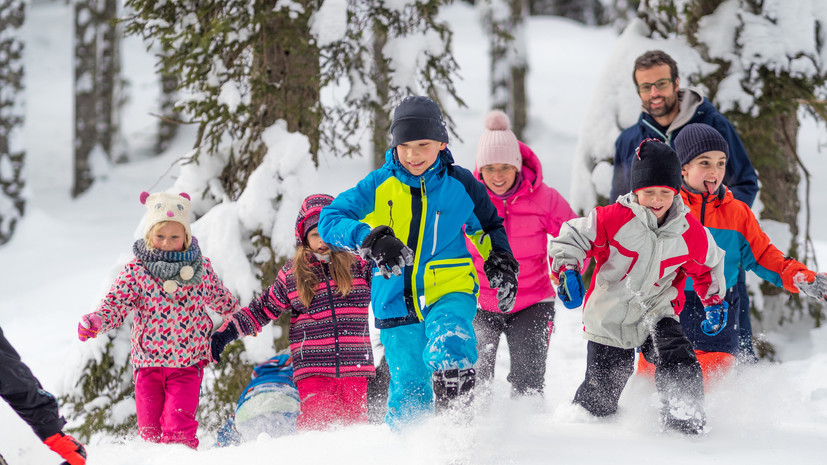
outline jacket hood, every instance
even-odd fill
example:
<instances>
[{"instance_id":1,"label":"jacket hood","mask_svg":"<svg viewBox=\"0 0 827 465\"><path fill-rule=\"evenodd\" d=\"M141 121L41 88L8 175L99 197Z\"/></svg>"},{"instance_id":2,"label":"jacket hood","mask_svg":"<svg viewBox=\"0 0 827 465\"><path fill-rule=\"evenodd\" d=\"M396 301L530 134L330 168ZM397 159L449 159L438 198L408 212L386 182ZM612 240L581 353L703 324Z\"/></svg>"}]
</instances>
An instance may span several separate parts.
<instances>
[{"instance_id":1,"label":"jacket hood","mask_svg":"<svg viewBox=\"0 0 827 465\"><path fill-rule=\"evenodd\" d=\"M649 209L640 205L636 199L637 195L631 192L618 198L618 203L622 204L633 211L636 217L649 226L651 230L667 231L671 233L681 234L689 228L685 216L690 213L690 209L685 205L681 196L677 195L674 196L673 203L668 212L666 220L663 225L658 226L656 217Z\"/></svg>"},{"instance_id":2,"label":"jacket hood","mask_svg":"<svg viewBox=\"0 0 827 465\"><path fill-rule=\"evenodd\" d=\"M692 87L687 87L678 91L678 99L679 111L674 120L665 131L668 140L671 133L676 130L689 123L694 116L697 110L704 101L704 95L698 88ZM644 121L650 125L654 124L658 132L663 132L659 125L643 106L641 106L641 114L640 119Z\"/></svg>"},{"instance_id":3,"label":"jacket hood","mask_svg":"<svg viewBox=\"0 0 827 465\"><path fill-rule=\"evenodd\" d=\"M301 206L296 222L294 231L297 245L304 243L307 233L313 228L317 226L322 208L332 203L333 197L326 194L314 194L306 197Z\"/></svg>"}]
</instances>

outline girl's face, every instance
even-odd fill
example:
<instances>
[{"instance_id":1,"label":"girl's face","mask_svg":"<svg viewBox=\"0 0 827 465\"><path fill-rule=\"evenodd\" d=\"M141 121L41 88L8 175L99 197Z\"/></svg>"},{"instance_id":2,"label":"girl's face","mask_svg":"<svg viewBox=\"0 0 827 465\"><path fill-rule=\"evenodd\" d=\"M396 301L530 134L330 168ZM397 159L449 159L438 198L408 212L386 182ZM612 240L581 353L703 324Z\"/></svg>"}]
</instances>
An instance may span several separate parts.
<instances>
[{"instance_id":1,"label":"girl's face","mask_svg":"<svg viewBox=\"0 0 827 465\"><path fill-rule=\"evenodd\" d=\"M328 246L322 239L318 232L317 228L313 228L307 235L307 239L308 247L315 253L322 255L328 254L330 251Z\"/></svg>"},{"instance_id":2,"label":"girl's face","mask_svg":"<svg viewBox=\"0 0 827 465\"><path fill-rule=\"evenodd\" d=\"M484 183L489 190L498 195L503 195L511 189L514 184L516 178L517 170L514 165L502 163L494 163L480 167L480 172Z\"/></svg>"},{"instance_id":3,"label":"girl's face","mask_svg":"<svg viewBox=\"0 0 827 465\"><path fill-rule=\"evenodd\" d=\"M413 175L418 176L422 174L434 164L441 150L443 150L447 147L447 143L426 139L399 143L396 148L398 158L403 167Z\"/></svg>"},{"instance_id":4,"label":"girl's face","mask_svg":"<svg viewBox=\"0 0 827 465\"><path fill-rule=\"evenodd\" d=\"M654 213L658 221L658 225L662 225L671 206L675 196L675 192L670 188L653 186L635 191L638 201L640 205L649 209Z\"/></svg>"},{"instance_id":5,"label":"girl's face","mask_svg":"<svg viewBox=\"0 0 827 465\"><path fill-rule=\"evenodd\" d=\"M183 251L186 237L186 232L184 226L180 223L172 221L167 221L155 230L152 237L152 247L159 250L166 251Z\"/></svg>"},{"instance_id":6,"label":"girl's face","mask_svg":"<svg viewBox=\"0 0 827 465\"><path fill-rule=\"evenodd\" d=\"M720 151L709 151L698 156L682 167L682 174L684 181L688 186L697 191L712 193L716 192L722 182L724 177L727 159L726 154Z\"/></svg>"}]
</instances>

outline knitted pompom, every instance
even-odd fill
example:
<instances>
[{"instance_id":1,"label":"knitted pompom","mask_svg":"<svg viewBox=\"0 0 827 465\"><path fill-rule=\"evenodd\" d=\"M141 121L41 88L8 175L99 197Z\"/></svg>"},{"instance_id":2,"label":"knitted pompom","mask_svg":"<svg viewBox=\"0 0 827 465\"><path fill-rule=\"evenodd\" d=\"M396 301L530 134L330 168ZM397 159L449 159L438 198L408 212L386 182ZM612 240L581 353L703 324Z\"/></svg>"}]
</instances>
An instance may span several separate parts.
<instances>
[{"instance_id":1,"label":"knitted pompom","mask_svg":"<svg viewBox=\"0 0 827 465\"><path fill-rule=\"evenodd\" d=\"M163 286L164 290L170 294L171 294L175 293L178 288L178 285L176 281L172 280L166 280L163 284Z\"/></svg>"},{"instance_id":2,"label":"knitted pompom","mask_svg":"<svg viewBox=\"0 0 827 465\"><path fill-rule=\"evenodd\" d=\"M181 268L179 273L181 277L184 281L187 281L191 279L194 275L194 270L191 266L187 265L186 265Z\"/></svg>"},{"instance_id":3,"label":"knitted pompom","mask_svg":"<svg viewBox=\"0 0 827 465\"><path fill-rule=\"evenodd\" d=\"M507 115L503 111L499 110L493 110L487 114L484 120L484 125L485 129L495 131L502 131L510 129L510 121Z\"/></svg>"}]
</instances>

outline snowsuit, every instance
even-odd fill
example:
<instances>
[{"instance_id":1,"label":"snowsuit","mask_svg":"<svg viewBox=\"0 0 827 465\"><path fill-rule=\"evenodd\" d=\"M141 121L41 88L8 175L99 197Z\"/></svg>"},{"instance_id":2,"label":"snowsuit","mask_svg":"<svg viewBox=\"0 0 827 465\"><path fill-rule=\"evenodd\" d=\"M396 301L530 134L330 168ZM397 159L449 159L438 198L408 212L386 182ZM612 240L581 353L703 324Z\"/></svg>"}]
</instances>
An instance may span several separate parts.
<instances>
[{"instance_id":1,"label":"snowsuit","mask_svg":"<svg viewBox=\"0 0 827 465\"><path fill-rule=\"evenodd\" d=\"M449 149L441 151L434 164L419 176L412 175L400 164L393 149L388 149L384 166L370 173L353 188L339 195L332 204L322 210L319 227L323 240L333 246L357 250L373 228L382 225L391 226L396 237L413 250L414 265L403 268L403 274L385 279L375 270L371 297L373 310L391 374L386 422L395 427L416 419L433 408L432 373L436 371L471 368L477 360L476 343L472 322L475 313L479 281L462 233L464 229L485 258L493 250L511 252L500 218L485 192L485 188L469 171L454 164Z\"/></svg>"},{"instance_id":2,"label":"snowsuit","mask_svg":"<svg viewBox=\"0 0 827 465\"><path fill-rule=\"evenodd\" d=\"M43 389L40 383L25 363L23 363L19 355L3 334L2 328L0 328L0 395L21 418L32 427L36 435L43 441L61 431L66 422L59 413L57 400L53 395Z\"/></svg>"},{"instance_id":3,"label":"snowsuit","mask_svg":"<svg viewBox=\"0 0 827 465\"><path fill-rule=\"evenodd\" d=\"M336 422L344 424L367 423L367 382L375 373L368 323L368 308L370 300L371 267L359 257L351 257L351 290L344 297L332 275L329 263L307 252L305 258L318 283L309 306L305 306L300 298L295 271L295 259L289 260L279 272L276 280L267 291L259 296L230 320L241 335L256 335L266 323L278 319L283 312L290 312L289 342L293 367L293 380L296 385L301 402L301 411L297 420L297 429L304 430L326 428ZM305 204L297 220L296 230L297 240L302 241L302 225L307 213Z\"/></svg>"},{"instance_id":4,"label":"snowsuit","mask_svg":"<svg viewBox=\"0 0 827 465\"><path fill-rule=\"evenodd\" d=\"M484 260L469 241L468 248L474 259L474 264L480 279L479 311L474 321L479 357L476 367L478 379L490 381L494 375L494 363L501 333L506 335L511 357L511 372L508 376L515 394L543 393L548 344L553 323L555 290L549 275L548 236L557 236L562 223L576 216L562 195L543 183L542 167L539 159L527 145L518 142L522 159L522 183L510 197L504 200L489 190L488 195L501 218L515 257L520 264L516 302L512 313L504 315L497 308L496 289L491 289L483 270ZM473 174L482 180L478 167Z\"/></svg>"},{"instance_id":5,"label":"snowsuit","mask_svg":"<svg viewBox=\"0 0 827 465\"><path fill-rule=\"evenodd\" d=\"M800 292L793 282L793 276L807 267L791 258L785 257L783 253L772 244L768 236L764 233L750 208L744 203L734 198L732 191L722 185L716 194L696 192L684 184L680 195L691 210L692 215L708 228L717 245L726 252L724 273L727 287L731 289L726 296L731 306L728 316L728 323L717 336L708 336L701 331L701 323L705 318L704 308L693 301L693 306L686 306L680 316L681 323L696 351L723 352L736 355L739 348L739 334L736 299L740 297L736 286L739 268L752 271L765 280L792 293Z\"/></svg>"},{"instance_id":6,"label":"snowsuit","mask_svg":"<svg viewBox=\"0 0 827 465\"><path fill-rule=\"evenodd\" d=\"M617 203L604 207L596 207L587 217L566 221L551 247L552 271L556 276L569 264L583 270L589 257L595 259L596 267L583 304L584 336L589 340L586 377L573 400L598 417L614 413L624 385L633 372L635 348L641 346L645 352L655 355L657 387L667 408L683 400L702 410L703 394L701 371L691 346L676 319L684 300L683 290L687 276L693 277L695 288L705 305L720 304L724 295L723 252L677 195L662 226L658 226L654 213L636 203L636 194L630 193L619 198Z\"/></svg>"},{"instance_id":7,"label":"snowsuit","mask_svg":"<svg viewBox=\"0 0 827 465\"><path fill-rule=\"evenodd\" d=\"M131 310L135 312L131 327L131 360L135 370L134 375L139 435L148 441L182 443L194 448L198 447L196 412L204 365L210 361L210 336L214 326L206 310L207 306L221 314L228 315L240 308L237 301L211 267L209 259L201 256L201 276L199 282L180 286L171 294L163 288L163 280L154 276L139 258L135 258L126 265L95 313L102 319L101 333L120 327ZM193 237L193 246L197 248L197 242Z\"/></svg>"}]
</instances>

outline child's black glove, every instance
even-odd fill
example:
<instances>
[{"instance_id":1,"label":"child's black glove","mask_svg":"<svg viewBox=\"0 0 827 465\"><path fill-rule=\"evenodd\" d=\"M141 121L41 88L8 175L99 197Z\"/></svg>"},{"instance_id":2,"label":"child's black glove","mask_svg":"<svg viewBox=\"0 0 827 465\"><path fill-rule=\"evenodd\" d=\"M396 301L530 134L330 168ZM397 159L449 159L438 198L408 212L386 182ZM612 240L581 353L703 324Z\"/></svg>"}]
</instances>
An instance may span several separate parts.
<instances>
[{"instance_id":1,"label":"child's black glove","mask_svg":"<svg viewBox=\"0 0 827 465\"><path fill-rule=\"evenodd\" d=\"M491 288L497 288L498 309L504 313L510 312L513 308L515 302L518 285L519 264L514 258L512 254L506 251L492 251L489 255L488 259L484 262L484 272L490 284Z\"/></svg>"},{"instance_id":2,"label":"child's black glove","mask_svg":"<svg viewBox=\"0 0 827 465\"><path fill-rule=\"evenodd\" d=\"M211 356L216 363L220 362L220 356L226 345L238 338L239 334L234 324L229 324L224 330L213 333L211 337L210 346Z\"/></svg>"},{"instance_id":3,"label":"child's black glove","mask_svg":"<svg viewBox=\"0 0 827 465\"><path fill-rule=\"evenodd\" d=\"M566 308L573 309L583 305L584 288L578 268L567 268L559 276L559 285L557 289L558 296Z\"/></svg>"},{"instance_id":4,"label":"child's black glove","mask_svg":"<svg viewBox=\"0 0 827 465\"><path fill-rule=\"evenodd\" d=\"M706 319L701 322L702 332L708 336L714 336L720 333L726 325L729 305L725 300L722 304L708 306L704 308L706 315Z\"/></svg>"},{"instance_id":5,"label":"child's black glove","mask_svg":"<svg viewBox=\"0 0 827 465\"><path fill-rule=\"evenodd\" d=\"M412 250L396 238L391 228L383 225L373 229L366 238L361 246L359 252L362 257L373 261L379 269L383 277L387 279L393 274L397 276L401 275L403 267L413 265L414 261L414 255Z\"/></svg>"}]
</instances>

